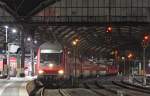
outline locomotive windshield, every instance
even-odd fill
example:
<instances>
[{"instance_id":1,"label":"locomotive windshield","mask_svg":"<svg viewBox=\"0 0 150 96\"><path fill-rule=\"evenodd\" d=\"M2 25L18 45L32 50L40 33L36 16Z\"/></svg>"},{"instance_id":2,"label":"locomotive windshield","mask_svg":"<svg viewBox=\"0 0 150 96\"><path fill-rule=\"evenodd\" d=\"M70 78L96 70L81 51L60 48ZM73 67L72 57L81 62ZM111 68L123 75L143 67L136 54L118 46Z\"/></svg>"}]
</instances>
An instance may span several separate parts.
<instances>
[{"instance_id":1,"label":"locomotive windshield","mask_svg":"<svg viewBox=\"0 0 150 96\"><path fill-rule=\"evenodd\" d=\"M57 50L53 51L47 51L41 50L40 57L40 62L41 66L45 66L54 65L59 65L61 62L61 58L62 52L60 51L55 51Z\"/></svg>"}]
</instances>

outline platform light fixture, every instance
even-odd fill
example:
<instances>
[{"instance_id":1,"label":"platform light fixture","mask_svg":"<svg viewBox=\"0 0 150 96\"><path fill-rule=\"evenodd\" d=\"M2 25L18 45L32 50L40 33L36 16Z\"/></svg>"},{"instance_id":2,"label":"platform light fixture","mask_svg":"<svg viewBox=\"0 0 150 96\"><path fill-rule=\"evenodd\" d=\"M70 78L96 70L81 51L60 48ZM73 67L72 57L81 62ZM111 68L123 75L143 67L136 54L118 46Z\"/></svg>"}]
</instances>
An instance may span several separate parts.
<instances>
[{"instance_id":1,"label":"platform light fixture","mask_svg":"<svg viewBox=\"0 0 150 96\"><path fill-rule=\"evenodd\" d=\"M71 74L74 75L75 79L72 80L72 86L74 86L75 81L77 84L78 81L76 77L77 77L77 59L76 61L77 57L77 55L78 51L77 53L78 46L77 46L79 42L79 39L77 38L73 40L72 43L72 44L74 48L73 47L74 51L73 49L74 53L73 51L74 55L74 68L75 72Z\"/></svg>"},{"instance_id":2,"label":"platform light fixture","mask_svg":"<svg viewBox=\"0 0 150 96\"><path fill-rule=\"evenodd\" d=\"M133 54L131 53L130 54L129 52L128 57L130 60L133 56Z\"/></svg>"},{"instance_id":3,"label":"platform light fixture","mask_svg":"<svg viewBox=\"0 0 150 96\"><path fill-rule=\"evenodd\" d=\"M7 25L3 26L7 29L8 29L8 26Z\"/></svg>"},{"instance_id":4,"label":"platform light fixture","mask_svg":"<svg viewBox=\"0 0 150 96\"><path fill-rule=\"evenodd\" d=\"M79 40L78 38L74 39L72 42L73 46L76 46L78 44Z\"/></svg>"},{"instance_id":5,"label":"platform light fixture","mask_svg":"<svg viewBox=\"0 0 150 96\"><path fill-rule=\"evenodd\" d=\"M125 60L125 57L121 57L122 60Z\"/></svg>"},{"instance_id":6,"label":"platform light fixture","mask_svg":"<svg viewBox=\"0 0 150 96\"><path fill-rule=\"evenodd\" d=\"M37 40L34 40L34 43L37 44Z\"/></svg>"},{"instance_id":7,"label":"platform light fixture","mask_svg":"<svg viewBox=\"0 0 150 96\"><path fill-rule=\"evenodd\" d=\"M77 43L76 41L72 41L72 43L74 46L78 44Z\"/></svg>"},{"instance_id":8,"label":"platform light fixture","mask_svg":"<svg viewBox=\"0 0 150 96\"><path fill-rule=\"evenodd\" d=\"M79 42L79 39L75 39L76 42Z\"/></svg>"},{"instance_id":9,"label":"platform light fixture","mask_svg":"<svg viewBox=\"0 0 150 96\"><path fill-rule=\"evenodd\" d=\"M70 52L69 50L67 53L68 55L72 53Z\"/></svg>"},{"instance_id":10,"label":"platform light fixture","mask_svg":"<svg viewBox=\"0 0 150 96\"><path fill-rule=\"evenodd\" d=\"M12 33L16 33L18 31L16 29L12 29Z\"/></svg>"},{"instance_id":11,"label":"platform light fixture","mask_svg":"<svg viewBox=\"0 0 150 96\"><path fill-rule=\"evenodd\" d=\"M9 54L9 50L8 51L7 46L9 49L8 37L8 28L10 28L6 25L4 26L5 30L5 36L6 34L5 38L6 42L5 40L6 46L6 56L8 68L8 72L7 76L8 75L7 77L9 80L10 76L10 72L9 74L10 68L9 70L10 65L9 58L10 58ZM16 30L13 29L12 32L15 33L16 33Z\"/></svg>"},{"instance_id":12,"label":"platform light fixture","mask_svg":"<svg viewBox=\"0 0 150 96\"><path fill-rule=\"evenodd\" d=\"M29 37L28 36L27 41L31 41L31 38Z\"/></svg>"}]
</instances>

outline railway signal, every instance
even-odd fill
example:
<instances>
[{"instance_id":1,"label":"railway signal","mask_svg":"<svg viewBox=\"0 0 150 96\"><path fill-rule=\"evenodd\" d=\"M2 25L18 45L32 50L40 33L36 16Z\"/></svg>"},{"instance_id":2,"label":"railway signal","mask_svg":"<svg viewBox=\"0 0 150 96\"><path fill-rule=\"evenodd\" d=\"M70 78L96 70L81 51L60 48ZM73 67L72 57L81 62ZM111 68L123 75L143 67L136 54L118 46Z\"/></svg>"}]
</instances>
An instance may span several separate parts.
<instances>
[{"instance_id":1,"label":"railway signal","mask_svg":"<svg viewBox=\"0 0 150 96\"><path fill-rule=\"evenodd\" d=\"M150 40L150 36L148 35L144 35L142 43L142 45L145 49L147 47Z\"/></svg>"},{"instance_id":2,"label":"railway signal","mask_svg":"<svg viewBox=\"0 0 150 96\"><path fill-rule=\"evenodd\" d=\"M112 39L112 33L111 35L112 31L112 26L110 25L106 27L105 32L106 30L106 34L105 38L106 42L110 44Z\"/></svg>"},{"instance_id":3,"label":"railway signal","mask_svg":"<svg viewBox=\"0 0 150 96\"><path fill-rule=\"evenodd\" d=\"M148 35L144 35L143 40L143 47L146 47L148 44L150 40L150 36Z\"/></svg>"},{"instance_id":4,"label":"railway signal","mask_svg":"<svg viewBox=\"0 0 150 96\"><path fill-rule=\"evenodd\" d=\"M148 40L149 38L149 36L147 34L145 37L144 35L144 40Z\"/></svg>"},{"instance_id":5,"label":"railway signal","mask_svg":"<svg viewBox=\"0 0 150 96\"><path fill-rule=\"evenodd\" d=\"M145 59L146 57L146 49L150 40L150 36L148 34L144 35L142 43L143 49L143 77L144 75L143 82L144 80L143 85L146 85L146 73L145 69L146 65L145 67L146 63Z\"/></svg>"},{"instance_id":6,"label":"railway signal","mask_svg":"<svg viewBox=\"0 0 150 96\"><path fill-rule=\"evenodd\" d=\"M112 27L109 25L106 29L107 34L108 33L111 33L112 31Z\"/></svg>"},{"instance_id":7,"label":"railway signal","mask_svg":"<svg viewBox=\"0 0 150 96\"><path fill-rule=\"evenodd\" d=\"M143 41L148 42L150 41L150 35L148 34L144 34L143 39Z\"/></svg>"}]
</instances>

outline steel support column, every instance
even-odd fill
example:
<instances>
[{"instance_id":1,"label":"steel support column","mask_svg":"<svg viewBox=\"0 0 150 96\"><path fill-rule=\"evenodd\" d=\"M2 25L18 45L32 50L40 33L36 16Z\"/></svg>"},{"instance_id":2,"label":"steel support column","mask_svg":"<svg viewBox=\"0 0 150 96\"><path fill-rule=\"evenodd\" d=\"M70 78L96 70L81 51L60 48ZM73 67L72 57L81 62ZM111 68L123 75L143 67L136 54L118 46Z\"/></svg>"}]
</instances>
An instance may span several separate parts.
<instances>
[{"instance_id":1,"label":"steel support column","mask_svg":"<svg viewBox=\"0 0 150 96\"><path fill-rule=\"evenodd\" d=\"M143 81L143 85L146 85L146 76L145 63L145 53L146 47L143 47L143 74L144 76Z\"/></svg>"},{"instance_id":2,"label":"steel support column","mask_svg":"<svg viewBox=\"0 0 150 96\"><path fill-rule=\"evenodd\" d=\"M25 35L23 31L22 30L21 37L21 54L22 52L21 57L21 65L20 76L23 77L25 76L24 72L24 68L25 58L25 52L24 39Z\"/></svg>"},{"instance_id":3,"label":"steel support column","mask_svg":"<svg viewBox=\"0 0 150 96\"><path fill-rule=\"evenodd\" d=\"M32 71L31 75L34 76L35 74L35 70L34 66L35 68L34 63L34 53L33 46L33 42L30 43L32 43L31 48L30 52L31 50L31 59ZM33 41L33 40L32 39L32 41Z\"/></svg>"}]
</instances>

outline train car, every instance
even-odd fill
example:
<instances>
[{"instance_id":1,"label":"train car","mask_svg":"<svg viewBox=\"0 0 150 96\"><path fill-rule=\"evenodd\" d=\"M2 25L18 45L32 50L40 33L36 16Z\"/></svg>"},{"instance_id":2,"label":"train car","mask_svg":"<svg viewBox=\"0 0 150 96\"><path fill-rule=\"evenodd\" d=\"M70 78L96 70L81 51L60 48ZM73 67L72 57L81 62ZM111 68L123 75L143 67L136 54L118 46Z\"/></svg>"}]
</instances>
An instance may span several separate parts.
<instances>
[{"instance_id":1,"label":"train car","mask_svg":"<svg viewBox=\"0 0 150 96\"><path fill-rule=\"evenodd\" d=\"M76 72L76 77L81 77L81 74L83 78L86 77L84 78L89 77L95 77L99 76L97 77L104 75L111 75L115 74L114 75L118 73L118 69L115 65L111 64L107 65L109 64L99 64L92 62L89 60L85 58L76 58L76 71L75 68L75 57L72 56L72 57L67 56L67 63L69 68L65 68L70 70L67 71L68 74L69 72L69 74L74 76L75 74L75 70Z\"/></svg>"},{"instance_id":2,"label":"train car","mask_svg":"<svg viewBox=\"0 0 150 96\"><path fill-rule=\"evenodd\" d=\"M64 74L64 70L62 62L63 62L63 50L60 44L56 42L47 42L43 44L39 47L37 55L37 69L38 79L47 79L54 80L54 79L56 80L62 78L63 78Z\"/></svg>"},{"instance_id":3,"label":"train car","mask_svg":"<svg viewBox=\"0 0 150 96\"><path fill-rule=\"evenodd\" d=\"M117 66L109 65L107 65L106 75L113 75L118 73L119 69L118 70Z\"/></svg>"},{"instance_id":4,"label":"train car","mask_svg":"<svg viewBox=\"0 0 150 96\"><path fill-rule=\"evenodd\" d=\"M39 80L40 78L48 80L55 80L69 79L71 77L93 77L98 75L113 74L117 73L117 69L115 69L115 67L104 65L96 64L91 62L87 60L81 60L81 58L76 57L76 61L74 56L69 56L68 53L67 49L63 48L62 47L58 42L46 42L39 47L37 57L37 65L36 67Z\"/></svg>"}]
</instances>

